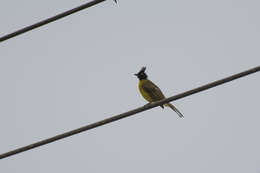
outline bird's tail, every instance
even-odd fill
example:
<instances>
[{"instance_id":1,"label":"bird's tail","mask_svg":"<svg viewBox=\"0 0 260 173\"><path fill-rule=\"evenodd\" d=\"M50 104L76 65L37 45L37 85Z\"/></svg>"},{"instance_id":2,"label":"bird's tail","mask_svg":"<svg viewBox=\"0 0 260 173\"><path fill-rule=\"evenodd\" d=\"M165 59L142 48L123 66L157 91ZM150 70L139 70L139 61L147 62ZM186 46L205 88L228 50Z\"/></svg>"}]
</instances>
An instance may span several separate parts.
<instances>
[{"instance_id":1,"label":"bird's tail","mask_svg":"<svg viewBox=\"0 0 260 173\"><path fill-rule=\"evenodd\" d=\"M170 103L168 103L163 106L168 106L169 107L178 114L179 117L182 118L184 117L180 111L173 105Z\"/></svg>"}]
</instances>

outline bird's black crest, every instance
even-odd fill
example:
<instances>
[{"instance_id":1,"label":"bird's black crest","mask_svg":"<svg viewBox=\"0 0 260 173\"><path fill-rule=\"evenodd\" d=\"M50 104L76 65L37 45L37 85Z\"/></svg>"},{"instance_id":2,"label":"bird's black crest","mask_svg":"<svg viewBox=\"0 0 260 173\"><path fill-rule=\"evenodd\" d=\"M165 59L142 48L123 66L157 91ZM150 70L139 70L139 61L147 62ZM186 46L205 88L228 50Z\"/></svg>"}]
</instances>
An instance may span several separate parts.
<instances>
[{"instance_id":1,"label":"bird's black crest","mask_svg":"<svg viewBox=\"0 0 260 173\"><path fill-rule=\"evenodd\" d=\"M135 74L140 80L144 79L148 79L146 78L148 77L146 73L145 74L146 67L142 67L140 71L136 74Z\"/></svg>"},{"instance_id":2,"label":"bird's black crest","mask_svg":"<svg viewBox=\"0 0 260 173\"><path fill-rule=\"evenodd\" d=\"M144 73L146 69L146 67L142 67L140 71L137 73Z\"/></svg>"}]
</instances>

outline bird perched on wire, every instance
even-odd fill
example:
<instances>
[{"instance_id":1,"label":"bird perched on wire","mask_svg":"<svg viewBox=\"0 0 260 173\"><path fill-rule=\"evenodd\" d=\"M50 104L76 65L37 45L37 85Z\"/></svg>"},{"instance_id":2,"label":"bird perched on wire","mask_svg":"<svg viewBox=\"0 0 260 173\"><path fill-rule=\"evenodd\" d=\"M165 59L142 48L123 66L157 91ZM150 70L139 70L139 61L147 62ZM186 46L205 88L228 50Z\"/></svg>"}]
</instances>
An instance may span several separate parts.
<instances>
[{"instance_id":1,"label":"bird perched on wire","mask_svg":"<svg viewBox=\"0 0 260 173\"><path fill-rule=\"evenodd\" d=\"M142 67L142 69L136 74L135 74L138 78L139 79L139 83L138 87L141 94L144 98L145 99L150 103L164 99L166 98L158 86L155 85L152 81L148 80L148 77L146 73L145 74L146 67ZM170 103L165 103L167 104L161 105L162 109L165 106L169 107L179 115L179 117L183 118L184 117L178 109Z\"/></svg>"}]
</instances>

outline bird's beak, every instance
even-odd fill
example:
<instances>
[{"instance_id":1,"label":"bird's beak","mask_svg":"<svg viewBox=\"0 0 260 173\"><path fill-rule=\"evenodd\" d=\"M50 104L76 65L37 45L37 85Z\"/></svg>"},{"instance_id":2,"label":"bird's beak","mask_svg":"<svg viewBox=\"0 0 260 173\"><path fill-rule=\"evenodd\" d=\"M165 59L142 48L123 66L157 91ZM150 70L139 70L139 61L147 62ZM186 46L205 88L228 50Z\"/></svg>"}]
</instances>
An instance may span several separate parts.
<instances>
[{"instance_id":1,"label":"bird's beak","mask_svg":"<svg viewBox=\"0 0 260 173\"><path fill-rule=\"evenodd\" d=\"M138 76L138 74L133 74L136 76Z\"/></svg>"}]
</instances>

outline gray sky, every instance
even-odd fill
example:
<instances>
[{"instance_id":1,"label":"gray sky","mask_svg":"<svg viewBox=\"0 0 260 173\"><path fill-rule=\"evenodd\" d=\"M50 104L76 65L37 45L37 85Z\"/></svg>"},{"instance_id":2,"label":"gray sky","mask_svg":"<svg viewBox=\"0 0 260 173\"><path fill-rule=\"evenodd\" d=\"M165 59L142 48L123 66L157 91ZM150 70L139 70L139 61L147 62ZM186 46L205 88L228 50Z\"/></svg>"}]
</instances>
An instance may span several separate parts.
<instances>
[{"instance_id":1,"label":"gray sky","mask_svg":"<svg viewBox=\"0 0 260 173\"><path fill-rule=\"evenodd\" d=\"M151 80L163 90L166 96L170 96L247 69L260 64L260 30L259 13L260 0L226 0L210 1L206 0L166 1L119 1L118 6L111 0L5 42L0 45L0 99L1 109L0 134L1 138L0 149L1 153L47 138L140 106L146 103L137 90L138 81L134 75L142 66L147 66L147 72ZM260 74L258 73L215 88L177 101L173 104L184 114L185 118L181 119L170 109L156 108L116 122L0 161L0 172L8 173L83 172L97 173L102 172L122 173L143 172L155 173L159 172L198 173L231 173L256 173L260 173L259 102ZM86 1L50 1L29 1L4 1L0 7L1 35L5 34L84 3Z\"/></svg>"}]
</instances>

